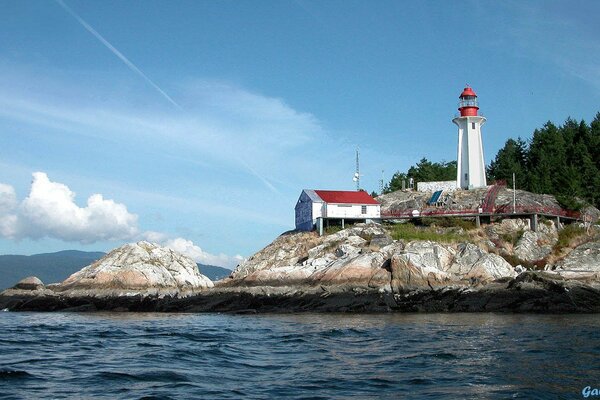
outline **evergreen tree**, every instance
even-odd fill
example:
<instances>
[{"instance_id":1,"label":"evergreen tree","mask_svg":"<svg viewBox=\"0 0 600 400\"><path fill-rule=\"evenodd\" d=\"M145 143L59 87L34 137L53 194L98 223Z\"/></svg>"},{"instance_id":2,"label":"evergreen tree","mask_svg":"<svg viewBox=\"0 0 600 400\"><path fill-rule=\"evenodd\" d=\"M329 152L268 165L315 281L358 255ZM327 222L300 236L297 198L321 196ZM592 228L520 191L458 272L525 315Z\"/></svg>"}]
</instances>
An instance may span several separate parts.
<instances>
[{"instance_id":1,"label":"evergreen tree","mask_svg":"<svg viewBox=\"0 0 600 400\"><path fill-rule=\"evenodd\" d=\"M517 188L523 188L526 184L526 155L527 151L526 144L520 137L516 140L511 138L507 140L504 146L498 153L487 169L487 177L489 181L494 181L505 180L512 187L512 182L513 172L515 175Z\"/></svg>"}]
</instances>

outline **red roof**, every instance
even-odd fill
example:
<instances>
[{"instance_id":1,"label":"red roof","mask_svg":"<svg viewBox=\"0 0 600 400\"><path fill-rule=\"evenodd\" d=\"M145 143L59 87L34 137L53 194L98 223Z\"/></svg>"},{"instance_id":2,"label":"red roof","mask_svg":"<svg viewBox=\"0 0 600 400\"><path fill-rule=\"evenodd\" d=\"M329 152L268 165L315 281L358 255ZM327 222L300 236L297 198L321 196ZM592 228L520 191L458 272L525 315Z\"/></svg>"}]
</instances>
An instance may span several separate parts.
<instances>
[{"instance_id":1,"label":"red roof","mask_svg":"<svg viewBox=\"0 0 600 400\"><path fill-rule=\"evenodd\" d=\"M463 91L459 97L460 98L462 98L468 96L472 96L477 97L476 93L473 91L471 87L467 86L466 86Z\"/></svg>"},{"instance_id":2,"label":"red roof","mask_svg":"<svg viewBox=\"0 0 600 400\"><path fill-rule=\"evenodd\" d=\"M327 203L355 204L380 204L370 196L367 192L363 191L339 191L319 190L315 190L315 192L321 199Z\"/></svg>"}]
</instances>

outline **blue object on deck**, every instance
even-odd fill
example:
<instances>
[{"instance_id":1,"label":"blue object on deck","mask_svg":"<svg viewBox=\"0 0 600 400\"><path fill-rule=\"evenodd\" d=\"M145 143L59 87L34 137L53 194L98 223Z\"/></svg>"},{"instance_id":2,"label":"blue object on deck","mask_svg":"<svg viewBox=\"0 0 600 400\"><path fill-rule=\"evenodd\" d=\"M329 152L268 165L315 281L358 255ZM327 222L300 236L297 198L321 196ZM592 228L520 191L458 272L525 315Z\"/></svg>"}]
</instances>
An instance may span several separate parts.
<instances>
[{"instance_id":1,"label":"blue object on deck","mask_svg":"<svg viewBox=\"0 0 600 400\"><path fill-rule=\"evenodd\" d=\"M443 190L439 190L439 191L434 192L431 198L427 203L428 205L432 205L436 203L439 199L441 195L442 191Z\"/></svg>"}]
</instances>

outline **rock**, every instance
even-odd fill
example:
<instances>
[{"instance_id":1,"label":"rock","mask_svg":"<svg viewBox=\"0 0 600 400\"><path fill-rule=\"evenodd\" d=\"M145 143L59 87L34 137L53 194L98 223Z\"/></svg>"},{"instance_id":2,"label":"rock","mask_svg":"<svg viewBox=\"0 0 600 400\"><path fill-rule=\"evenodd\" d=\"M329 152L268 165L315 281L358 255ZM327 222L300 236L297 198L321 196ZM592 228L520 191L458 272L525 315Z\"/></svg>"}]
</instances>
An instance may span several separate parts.
<instances>
[{"instance_id":1,"label":"rock","mask_svg":"<svg viewBox=\"0 0 600 400\"><path fill-rule=\"evenodd\" d=\"M383 254L376 252L365 254L360 254L350 258L336 260L324 268L317 270L308 278L307 283L314 285L320 285L337 286L337 290L342 291L349 289L358 287L371 288L381 288L389 290L391 277L390 272L385 269L386 258Z\"/></svg>"},{"instance_id":2,"label":"rock","mask_svg":"<svg viewBox=\"0 0 600 400\"><path fill-rule=\"evenodd\" d=\"M372 237L370 242L369 245L375 247L382 248L389 245L393 243L393 239L387 234L377 234Z\"/></svg>"},{"instance_id":3,"label":"rock","mask_svg":"<svg viewBox=\"0 0 600 400\"><path fill-rule=\"evenodd\" d=\"M318 236L315 232L306 232L290 231L281 235L270 244L255 254L238 265L231 275L232 279L242 279L246 276L254 272L275 266L288 266L300 264L309 258L308 250L314 248L323 242L323 238ZM317 257L317 250L311 259Z\"/></svg>"},{"instance_id":4,"label":"rock","mask_svg":"<svg viewBox=\"0 0 600 400\"><path fill-rule=\"evenodd\" d=\"M503 219L500 223L490 224L485 226L486 233L490 239L497 240L501 239L501 236L506 235L515 235L520 233L518 232L522 232L530 230L529 223L528 219Z\"/></svg>"},{"instance_id":5,"label":"rock","mask_svg":"<svg viewBox=\"0 0 600 400\"><path fill-rule=\"evenodd\" d=\"M42 281L38 278L34 276L30 276L21 280L13 287L14 289L29 290L37 290L44 289L44 285Z\"/></svg>"},{"instance_id":6,"label":"rock","mask_svg":"<svg viewBox=\"0 0 600 400\"><path fill-rule=\"evenodd\" d=\"M516 273L510 264L498 255L488 253L473 244L460 244L457 251L450 246L428 241L416 241L407 244L403 252L394 254L391 259L392 281L392 289L399 293L422 289L433 289L437 287L452 286L465 286L477 282L481 283L507 277L515 277Z\"/></svg>"},{"instance_id":7,"label":"rock","mask_svg":"<svg viewBox=\"0 0 600 400\"><path fill-rule=\"evenodd\" d=\"M341 244L335 251L335 255L338 257L350 257L358 255L361 251L361 249L357 247L353 246L349 244Z\"/></svg>"},{"instance_id":8,"label":"rock","mask_svg":"<svg viewBox=\"0 0 600 400\"><path fill-rule=\"evenodd\" d=\"M320 237L304 232L293 232L280 237L239 266L234 272L231 279L218 285L230 287L238 285L247 286L283 286L296 285L300 287L313 287L326 286L331 290L349 290L354 287L373 288L389 290L390 272L383 267L388 258L383 253L373 252L367 248L374 236L389 236L380 224L357 224L351 227L326 236Z\"/></svg>"},{"instance_id":9,"label":"rock","mask_svg":"<svg viewBox=\"0 0 600 400\"><path fill-rule=\"evenodd\" d=\"M503 258L495 254L491 254L470 243L465 243L458 246L458 251L451 266L444 271L455 275L463 279L475 279L479 281L488 281L506 277L513 277L517 275L512 266Z\"/></svg>"},{"instance_id":10,"label":"rock","mask_svg":"<svg viewBox=\"0 0 600 400\"><path fill-rule=\"evenodd\" d=\"M537 232L529 231L524 232L522 236L517 243L514 249L514 254L523 261L531 262L543 259L551 253L553 246L558 242L558 233L553 221L547 221L547 223L539 223Z\"/></svg>"},{"instance_id":11,"label":"rock","mask_svg":"<svg viewBox=\"0 0 600 400\"><path fill-rule=\"evenodd\" d=\"M452 277L448 274L440 270L436 267L427 265L419 262L415 263L405 254L396 254L392 256L390 264L392 277L391 288L394 293L405 293L421 289L425 290L447 285L451 283Z\"/></svg>"},{"instance_id":12,"label":"rock","mask_svg":"<svg viewBox=\"0 0 600 400\"><path fill-rule=\"evenodd\" d=\"M413 265L419 267L435 268L440 271L444 271L448 269L455 255L455 251L452 247L435 242L429 241L414 241L406 244L402 256Z\"/></svg>"},{"instance_id":13,"label":"rock","mask_svg":"<svg viewBox=\"0 0 600 400\"><path fill-rule=\"evenodd\" d=\"M570 271L593 272L600 272L600 242L594 241L595 242L590 242L580 245L571 251L564 259L557 262L555 266L557 271L565 271L570 270Z\"/></svg>"},{"instance_id":14,"label":"rock","mask_svg":"<svg viewBox=\"0 0 600 400\"><path fill-rule=\"evenodd\" d=\"M112 251L96 262L73 274L60 285L62 290L85 289L128 289L137 290L165 288L190 290L207 288L213 286L212 281L200 273L196 264L193 260L170 249L148 242L143 241L136 243L127 244Z\"/></svg>"}]
</instances>

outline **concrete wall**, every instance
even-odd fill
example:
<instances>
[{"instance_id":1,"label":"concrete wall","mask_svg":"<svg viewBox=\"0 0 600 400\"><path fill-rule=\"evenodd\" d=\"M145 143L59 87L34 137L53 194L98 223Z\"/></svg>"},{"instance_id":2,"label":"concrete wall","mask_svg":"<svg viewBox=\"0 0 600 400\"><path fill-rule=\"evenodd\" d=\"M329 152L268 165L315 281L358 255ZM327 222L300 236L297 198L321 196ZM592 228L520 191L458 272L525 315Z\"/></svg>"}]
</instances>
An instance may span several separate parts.
<instances>
[{"instance_id":1,"label":"concrete wall","mask_svg":"<svg viewBox=\"0 0 600 400\"><path fill-rule=\"evenodd\" d=\"M457 182L454 180L450 181L444 181L422 182L417 182L417 191L422 192L434 192L439 190L448 191L452 191L457 189Z\"/></svg>"}]
</instances>

